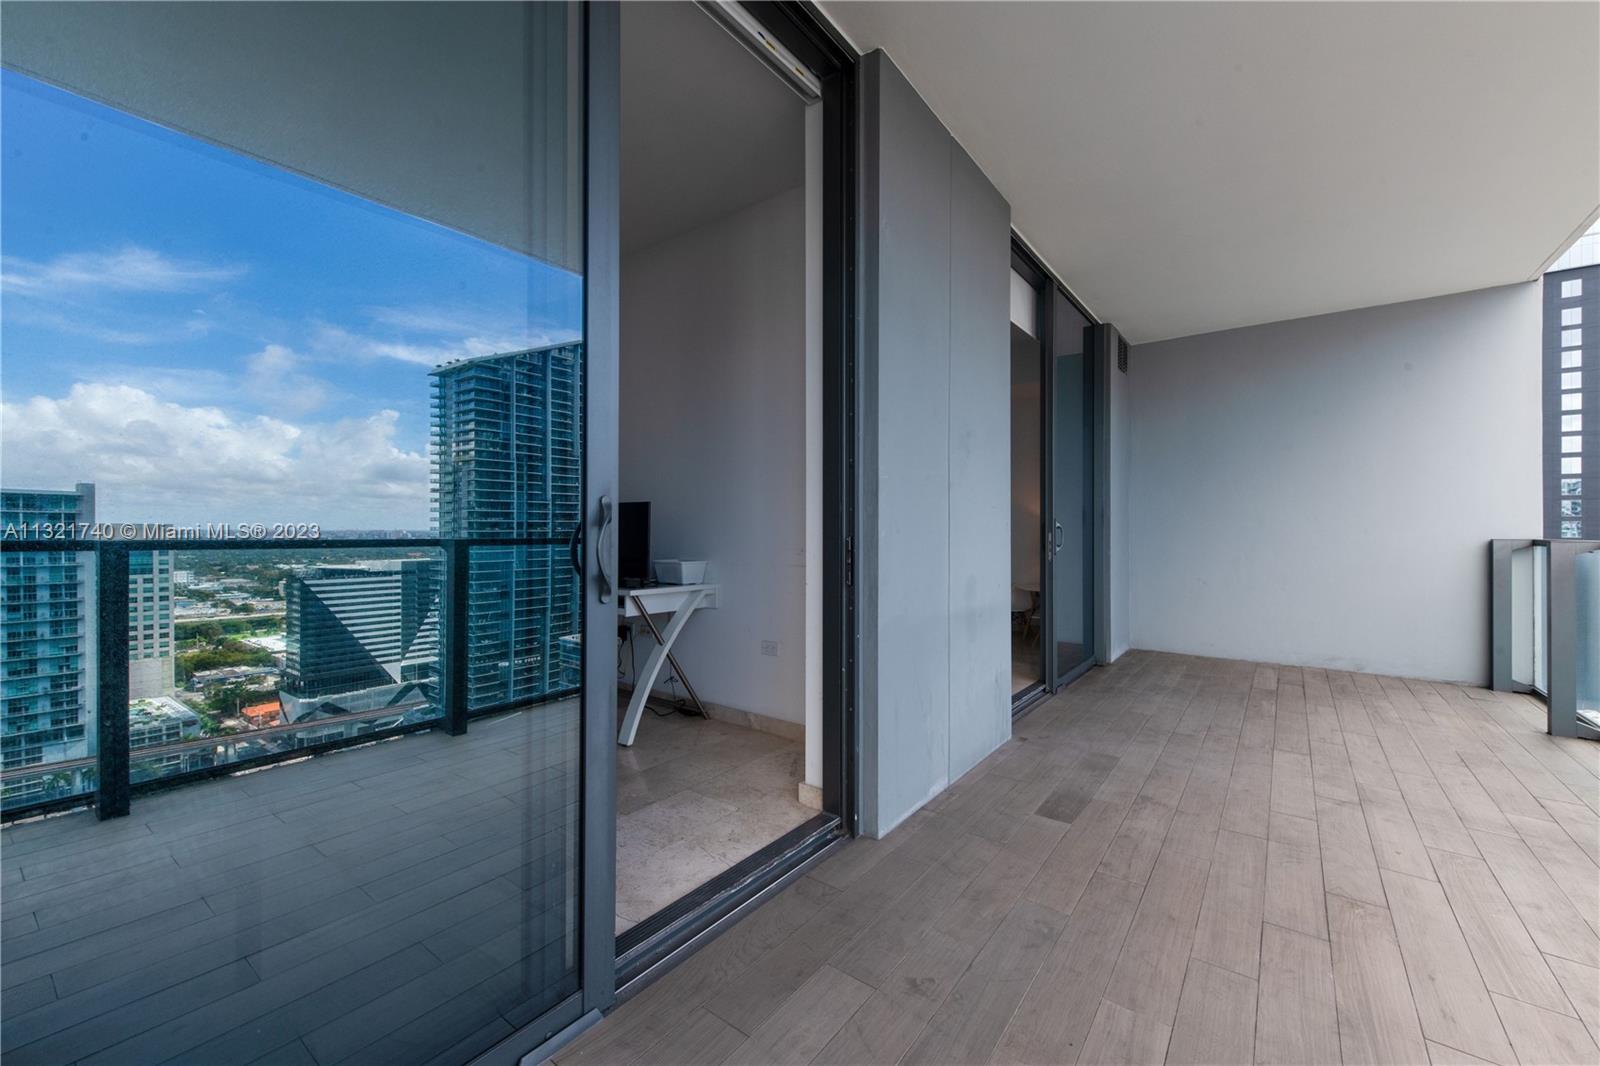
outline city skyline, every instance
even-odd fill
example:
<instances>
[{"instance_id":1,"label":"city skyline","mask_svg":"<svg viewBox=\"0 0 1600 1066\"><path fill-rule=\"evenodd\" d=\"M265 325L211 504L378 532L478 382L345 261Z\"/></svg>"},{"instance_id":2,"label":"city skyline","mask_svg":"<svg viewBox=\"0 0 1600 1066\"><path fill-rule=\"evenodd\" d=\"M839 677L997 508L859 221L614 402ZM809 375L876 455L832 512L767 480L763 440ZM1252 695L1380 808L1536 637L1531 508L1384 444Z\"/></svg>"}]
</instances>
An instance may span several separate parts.
<instances>
[{"instance_id":1,"label":"city skyline","mask_svg":"<svg viewBox=\"0 0 1600 1066\"><path fill-rule=\"evenodd\" d=\"M581 280L575 275L7 71L1 74L8 157L0 183L0 220L7 234L0 286L6 309L0 334L7 356L0 425L8 486L98 483L103 521L195 523L306 521L337 529L429 529L429 370L444 362L572 340L581 320Z\"/></svg>"}]
</instances>

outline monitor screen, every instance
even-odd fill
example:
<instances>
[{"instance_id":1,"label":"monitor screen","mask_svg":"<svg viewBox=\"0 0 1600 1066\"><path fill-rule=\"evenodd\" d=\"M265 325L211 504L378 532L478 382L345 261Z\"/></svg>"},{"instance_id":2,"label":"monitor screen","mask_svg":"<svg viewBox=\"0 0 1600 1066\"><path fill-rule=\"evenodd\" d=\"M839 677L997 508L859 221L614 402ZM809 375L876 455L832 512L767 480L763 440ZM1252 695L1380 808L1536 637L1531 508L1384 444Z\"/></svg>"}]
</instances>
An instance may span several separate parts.
<instances>
[{"instance_id":1,"label":"monitor screen","mask_svg":"<svg viewBox=\"0 0 1600 1066\"><path fill-rule=\"evenodd\" d=\"M650 502L620 502L618 516L618 576L621 587L639 587L650 583L651 575L650 538Z\"/></svg>"}]
</instances>

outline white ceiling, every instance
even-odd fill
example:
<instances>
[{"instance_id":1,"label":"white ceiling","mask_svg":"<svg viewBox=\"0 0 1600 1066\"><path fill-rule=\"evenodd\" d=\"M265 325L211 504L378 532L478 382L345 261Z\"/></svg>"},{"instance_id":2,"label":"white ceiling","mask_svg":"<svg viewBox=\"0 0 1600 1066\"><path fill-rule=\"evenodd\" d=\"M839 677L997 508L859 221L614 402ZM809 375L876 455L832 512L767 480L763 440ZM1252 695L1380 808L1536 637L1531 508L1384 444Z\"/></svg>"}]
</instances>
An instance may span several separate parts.
<instances>
[{"instance_id":1,"label":"white ceiling","mask_svg":"<svg viewBox=\"0 0 1600 1066\"><path fill-rule=\"evenodd\" d=\"M624 4L622 17L621 238L624 253L643 248L798 185L804 181L804 103L785 83L701 10L685 2Z\"/></svg>"},{"instance_id":2,"label":"white ceiling","mask_svg":"<svg viewBox=\"0 0 1600 1066\"><path fill-rule=\"evenodd\" d=\"M1529 280L1589 222L1600 200L1600 3L1026 3L828 2L825 13L864 51L882 47L1013 205L1014 225L1095 313L1142 342Z\"/></svg>"}]
</instances>

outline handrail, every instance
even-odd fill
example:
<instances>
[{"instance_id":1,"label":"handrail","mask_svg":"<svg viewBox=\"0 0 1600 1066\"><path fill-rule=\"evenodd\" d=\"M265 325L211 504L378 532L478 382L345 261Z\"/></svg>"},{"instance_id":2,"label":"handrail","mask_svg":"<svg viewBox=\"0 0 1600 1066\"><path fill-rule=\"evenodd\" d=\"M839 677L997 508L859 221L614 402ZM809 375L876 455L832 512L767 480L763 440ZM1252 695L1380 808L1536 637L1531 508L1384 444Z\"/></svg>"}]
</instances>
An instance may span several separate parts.
<instances>
[{"instance_id":1,"label":"handrail","mask_svg":"<svg viewBox=\"0 0 1600 1066\"><path fill-rule=\"evenodd\" d=\"M41 774L63 772L97 766L97 759L92 756L67 760L29 765L0 770L0 781L19 779Z\"/></svg>"},{"instance_id":2,"label":"handrail","mask_svg":"<svg viewBox=\"0 0 1600 1066\"><path fill-rule=\"evenodd\" d=\"M335 727L343 724L403 715L430 705L435 702L426 698L377 710L343 713L336 716L268 726L235 733L176 741L131 749L130 757L135 760L164 755L187 753L244 741L249 741L304 732L320 727Z\"/></svg>"},{"instance_id":3,"label":"handrail","mask_svg":"<svg viewBox=\"0 0 1600 1066\"><path fill-rule=\"evenodd\" d=\"M95 787L72 795L77 802L92 800L101 819L128 814L135 762L278 739L316 730L411 714L431 704L439 706L440 717L355 737L343 736L307 743L294 750L310 754L373 738L439 726L454 734L466 733L469 720L572 695L566 688L469 708L466 590L470 582L470 550L476 548L565 547L570 536L372 537L312 538L188 537L176 526L174 535L153 539L112 537L0 538L0 553L92 553L99 578L98 638L87 651L97 659L97 755L0 770L0 783L47 775L95 770ZM126 600L129 554L150 551L181 552L226 551L290 552L301 551L365 550L442 552L438 697L216 736L187 739L135 749L129 746L127 641L129 620ZM264 752L226 761L225 767L243 769L282 760L284 752ZM215 775L224 765L169 773L140 787ZM7 820L64 802L53 798L6 808L0 815Z\"/></svg>"}]
</instances>

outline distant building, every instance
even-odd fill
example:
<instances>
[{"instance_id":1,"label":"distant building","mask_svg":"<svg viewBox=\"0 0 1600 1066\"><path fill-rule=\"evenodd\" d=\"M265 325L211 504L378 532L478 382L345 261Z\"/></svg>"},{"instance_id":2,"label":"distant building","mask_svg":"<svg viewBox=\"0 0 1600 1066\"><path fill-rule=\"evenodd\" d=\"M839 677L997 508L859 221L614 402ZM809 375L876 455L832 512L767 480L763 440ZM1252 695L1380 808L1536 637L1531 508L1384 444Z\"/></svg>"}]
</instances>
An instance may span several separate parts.
<instances>
[{"instance_id":1,"label":"distant building","mask_svg":"<svg viewBox=\"0 0 1600 1066\"><path fill-rule=\"evenodd\" d=\"M367 561L313 566L285 580L286 633L281 697L284 720L291 722L348 712L392 708L398 712L433 701L438 662L438 615L440 599L440 566L433 558Z\"/></svg>"},{"instance_id":2,"label":"distant building","mask_svg":"<svg viewBox=\"0 0 1600 1066\"><path fill-rule=\"evenodd\" d=\"M173 553L169 551L131 552L129 558L129 636L128 643L130 699L141 699L169 694L175 690L175 638L172 567Z\"/></svg>"},{"instance_id":3,"label":"distant building","mask_svg":"<svg viewBox=\"0 0 1600 1066\"><path fill-rule=\"evenodd\" d=\"M151 750L163 746L201 738L204 724L195 711L169 695L132 700L129 706L129 732L130 772L132 781L146 781L202 769L215 764L214 752L209 745L194 745L174 751Z\"/></svg>"},{"instance_id":4,"label":"distant building","mask_svg":"<svg viewBox=\"0 0 1600 1066\"><path fill-rule=\"evenodd\" d=\"M517 700L535 700L570 686L562 668L560 638L579 632L579 587L565 547L581 514L582 345L570 343L459 361L433 370L434 520L441 537L508 537L545 540L544 545L473 549L468 584L468 616L472 635L467 672L468 707L479 708Z\"/></svg>"},{"instance_id":5,"label":"distant building","mask_svg":"<svg viewBox=\"0 0 1600 1066\"><path fill-rule=\"evenodd\" d=\"M278 666L234 666L198 671L191 675L187 687L193 691L201 691L225 684L242 684L248 687L276 687L281 670Z\"/></svg>"},{"instance_id":6,"label":"distant building","mask_svg":"<svg viewBox=\"0 0 1600 1066\"><path fill-rule=\"evenodd\" d=\"M6 770L39 765L40 775L14 778L5 785L2 803L7 807L91 790L94 786L93 767L53 770L53 765L86 758L95 754L97 631L94 555L86 552L7 552L0 556L0 763ZM94 484L80 483L72 491L0 489L0 519L9 539L41 539L39 524L58 528L46 531L59 535L67 526L95 522Z\"/></svg>"},{"instance_id":7,"label":"distant building","mask_svg":"<svg viewBox=\"0 0 1600 1066\"><path fill-rule=\"evenodd\" d=\"M259 728L280 724L282 720L282 708L278 698L268 701L241 707L238 714L254 727Z\"/></svg>"},{"instance_id":8,"label":"distant building","mask_svg":"<svg viewBox=\"0 0 1600 1066\"><path fill-rule=\"evenodd\" d=\"M200 737L203 723L197 713L175 698L168 696L134 699L129 705L129 749L134 750Z\"/></svg>"},{"instance_id":9,"label":"distant building","mask_svg":"<svg viewBox=\"0 0 1600 1066\"><path fill-rule=\"evenodd\" d=\"M286 652L287 648L286 637L280 634L268 634L266 635L249 636L241 638L241 642L250 646L267 651L280 659Z\"/></svg>"},{"instance_id":10,"label":"distant building","mask_svg":"<svg viewBox=\"0 0 1600 1066\"><path fill-rule=\"evenodd\" d=\"M1543 355L1544 465L1545 537L1600 539L1600 369L1594 365L1600 354L1600 227L1599 223L1562 256L1544 276Z\"/></svg>"}]
</instances>

